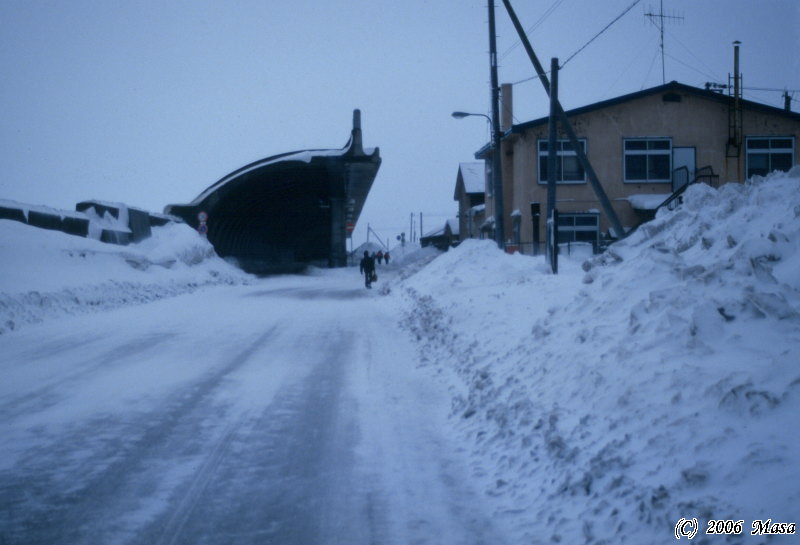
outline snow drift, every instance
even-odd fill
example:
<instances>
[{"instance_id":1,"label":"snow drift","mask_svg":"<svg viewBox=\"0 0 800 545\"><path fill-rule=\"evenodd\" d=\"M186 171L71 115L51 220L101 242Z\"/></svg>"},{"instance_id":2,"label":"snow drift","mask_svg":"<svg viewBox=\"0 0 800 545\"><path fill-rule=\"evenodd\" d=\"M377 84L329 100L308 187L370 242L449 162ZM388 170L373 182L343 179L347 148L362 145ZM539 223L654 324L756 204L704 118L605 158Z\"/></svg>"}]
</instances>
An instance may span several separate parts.
<instances>
[{"instance_id":1,"label":"snow drift","mask_svg":"<svg viewBox=\"0 0 800 545\"><path fill-rule=\"evenodd\" d=\"M106 244L94 239L77 237L54 231L38 229L11 220L0 220L0 334L16 329L25 324L75 314L115 308L123 305L143 303L192 291L202 286L247 282L250 277L218 257L209 243L185 224L171 224L154 228L152 237L137 244L122 246Z\"/></svg>"},{"instance_id":2,"label":"snow drift","mask_svg":"<svg viewBox=\"0 0 800 545\"><path fill-rule=\"evenodd\" d=\"M742 536L712 536L709 542L760 542L749 536L754 519L797 523L800 512L800 442L795 425L800 398L800 167L791 172L718 188L695 184L687 190L682 207L663 212L627 239L583 263L562 259L562 275L548 275L541 259L504 255L487 241L466 241L406 281L403 289L409 304L404 323L421 341L423 361L447 381L453 394L453 418L488 494L496 498L498 517L507 518L525 543L653 543L670 541L679 518L699 518L701 535L710 519L745 520Z\"/></svg>"}]
</instances>

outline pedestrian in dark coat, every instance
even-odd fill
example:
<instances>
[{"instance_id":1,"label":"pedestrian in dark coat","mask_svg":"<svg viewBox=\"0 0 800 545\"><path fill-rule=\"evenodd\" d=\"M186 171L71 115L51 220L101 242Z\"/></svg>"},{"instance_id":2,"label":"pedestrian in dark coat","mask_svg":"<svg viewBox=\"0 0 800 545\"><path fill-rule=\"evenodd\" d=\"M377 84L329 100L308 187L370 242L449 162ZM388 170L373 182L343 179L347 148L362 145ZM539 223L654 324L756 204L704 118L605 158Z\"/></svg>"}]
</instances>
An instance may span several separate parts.
<instances>
[{"instance_id":1,"label":"pedestrian in dark coat","mask_svg":"<svg viewBox=\"0 0 800 545\"><path fill-rule=\"evenodd\" d=\"M385 252L384 257L385 262L388 266L390 258L390 257L389 251Z\"/></svg>"},{"instance_id":2,"label":"pedestrian in dark coat","mask_svg":"<svg viewBox=\"0 0 800 545\"><path fill-rule=\"evenodd\" d=\"M375 258L370 256L368 251L364 251L364 256L360 262L360 273L365 276L365 288L371 288L371 284L375 273Z\"/></svg>"},{"instance_id":3,"label":"pedestrian in dark coat","mask_svg":"<svg viewBox=\"0 0 800 545\"><path fill-rule=\"evenodd\" d=\"M384 256L383 252L380 250L379 250L376 255L377 261L379 265L382 264Z\"/></svg>"}]
</instances>

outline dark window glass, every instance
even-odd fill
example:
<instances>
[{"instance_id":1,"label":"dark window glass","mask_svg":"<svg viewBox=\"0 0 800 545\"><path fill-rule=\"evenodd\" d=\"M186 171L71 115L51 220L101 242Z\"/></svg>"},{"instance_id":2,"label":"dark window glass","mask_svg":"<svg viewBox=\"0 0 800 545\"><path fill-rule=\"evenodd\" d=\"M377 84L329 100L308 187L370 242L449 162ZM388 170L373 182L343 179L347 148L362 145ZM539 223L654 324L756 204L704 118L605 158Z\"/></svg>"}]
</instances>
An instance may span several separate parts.
<instances>
[{"instance_id":1,"label":"dark window glass","mask_svg":"<svg viewBox=\"0 0 800 545\"><path fill-rule=\"evenodd\" d=\"M775 139L771 141L771 149L792 149L792 143L791 139Z\"/></svg>"},{"instance_id":2,"label":"dark window glass","mask_svg":"<svg viewBox=\"0 0 800 545\"><path fill-rule=\"evenodd\" d=\"M747 159L748 164L747 175L749 177L756 175L766 175L769 171L769 155L765 153L749 153Z\"/></svg>"},{"instance_id":3,"label":"dark window glass","mask_svg":"<svg viewBox=\"0 0 800 545\"><path fill-rule=\"evenodd\" d=\"M579 226L597 226L597 216L591 215L593 216L575 216L575 224Z\"/></svg>"},{"instance_id":4,"label":"dark window glass","mask_svg":"<svg viewBox=\"0 0 800 545\"><path fill-rule=\"evenodd\" d=\"M749 139L747 142L748 149L769 149L769 140L763 139Z\"/></svg>"},{"instance_id":5,"label":"dark window glass","mask_svg":"<svg viewBox=\"0 0 800 545\"><path fill-rule=\"evenodd\" d=\"M580 162L576 156L567 156L563 158L563 181L581 181L585 179L584 170Z\"/></svg>"},{"instance_id":6,"label":"dark window glass","mask_svg":"<svg viewBox=\"0 0 800 545\"><path fill-rule=\"evenodd\" d=\"M663 155L648 155L649 163L647 180L670 180L670 156L665 154Z\"/></svg>"},{"instance_id":7,"label":"dark window glass","mask_svg":"<svg viewBox=\"0 0 800 545\"><path fill-rule=\"evenodd\" d=\"M792 165L792 155L789 153L775 153L771 155L771 170L776 170L787 171L791 169Z\"/></svg>"},{"instance_id":8,"label":"dark window glass","mask_svg":"<svg viewBox=\"0 0 800 545\"><path fill-rule=\"evenodd\" d=\"M647 141L643 140L627 140L625 143L625 150L647 150Z\"/></svg>"},{"instance_id":9,"label":"dark window glass","mask_svg":"<svg viewBox=\"0 0 800 545\"><path fill-rule=\"evenodd\" d=\"M667 140L652 140L648 142L648 149L655 150L670 150L670 142Z\"/></svg>"},{"instance_id":10,"label":"dark window glass","mask_svg":"<svg viewBox=\"0 0 800 545\"><path fill-rule=\"evenodd\" d=\"M627 155L625 158L625 180L646 180L647 176L647 155Z\"/></svg>"}]
</instances>

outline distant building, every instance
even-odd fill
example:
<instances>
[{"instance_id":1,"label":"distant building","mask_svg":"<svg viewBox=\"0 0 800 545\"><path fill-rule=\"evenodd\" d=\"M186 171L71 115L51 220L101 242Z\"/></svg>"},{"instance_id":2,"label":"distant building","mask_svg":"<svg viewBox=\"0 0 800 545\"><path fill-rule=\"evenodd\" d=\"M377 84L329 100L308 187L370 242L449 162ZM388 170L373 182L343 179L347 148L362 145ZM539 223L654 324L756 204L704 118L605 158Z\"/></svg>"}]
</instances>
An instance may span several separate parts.
<instances>
[{"instance_id":1,"label":"distant building","mask_svg":"<svg viewBox=\"0 0 800 545\"><path fill-rule=\"evenodd\" d=\"M485 196L487 175L486 170L486 163L481 161L459 163L454 198L458 203L458 210L459 232L465 238L479 238L480 229L485 220Z\"/></svg>"},{"instance_id":2,"label":"distant building","mask_svg":"<svg viewBox=\"0 0 800 545\"><path fill-rule=\"evenodd\" d=\"M420 237L420 243L422 247L433 246L444 251L451 247L456 246L460 242L459 229L459 221L456 219L448 219L443 226L428 232L424 235Z\"/></svg>"},{"instance_id":3,"label":"distant building","mask_svg":"<svg viewBox=\"0 0 800 545\"><path fill-rule=\"evenodd\" d=\"M788 170L797 163L800 134L800 114L708 90L673 82L572 110L566 113L624 229L633 228L654 215L656 208L688 183L700 181L715 185L726 182L742 182L753 175L765 175L775 170ZM501 142L505 216L502 220L509 244L526 253L531 253L536 242L543 242L546 221L548 137L548 116L506 128ZM560 126L555 152L557 156L557 206L560 216L560 242L581 241L594 242L608 235L615 237L620 233L609 233L609 222L569 141ZM491 149L488 145L476 153L476 158L491 161ZM486 193L486 215L493 220L493 197ZM458 179L455 198L462 203ZM504 113L511 111L511 104L502 105Z\"/></svg>"}]
</instances>

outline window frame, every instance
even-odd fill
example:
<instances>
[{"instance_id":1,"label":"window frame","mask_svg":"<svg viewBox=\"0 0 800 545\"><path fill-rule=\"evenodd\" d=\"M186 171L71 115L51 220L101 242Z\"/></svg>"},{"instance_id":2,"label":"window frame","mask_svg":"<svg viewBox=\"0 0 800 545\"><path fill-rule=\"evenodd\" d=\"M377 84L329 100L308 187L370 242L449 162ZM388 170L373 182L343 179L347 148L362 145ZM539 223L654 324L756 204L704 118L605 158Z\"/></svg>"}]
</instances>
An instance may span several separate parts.
<instances>
[{"instance_id":1,"label":"window frame","mask_svg":"<svg viewBox=\"0 0 800 545\"><path fill-rule=\"evenodd\" d=\"M756 175L765 176L779 169L773 167L773 156L778 155L789 155L789 170L795 165L795 153L796 143L794 135L780 136L771 135L769 136L746 136L745 141L745 166L746 180ZM750 171L756 167L751 167L751 155L767 155L768 165L765 172L760 172L754 173ZM786 140L790 142L790 147L773 147L773 141ZM767 147L763 148L751 148L751 143L759 141L767 141Z\"/></svg>"},{"instance_id":2,"label":"window frame","mask_svg":"<svg viewBox=\"0 0 800 545\"><path fill-rule=\"evenodd\" d=\"M549 154L549 150L542 151L542 144L549 145L549 140L545 138L541 138L537 140L537 176L539 185L546 185L548 181L543 171L546 167ZM571 144L570 139L558 139L556 143L558 148L557 153L557 159L561 168L557 167L557 172L560 172L563 178L564 171L563 161L565 157L574 157L577 162L577 152L570 149L564 150L564 144ZM556 179L556 185L575 185L586 184L588 180L585 170L578 161L578 165L583 174L582 180L570 180ZM588 145L587 138L578 138L578 142L581 144L584 154L588 154Z\"/></svg>"},{"instance_id":3,"label":"window frame","mask_svg":"<svg viewBox=\"0 0 800 545\"><path fill-rule=\"evenodd\" d=\"M623 178L623 182L629 184L648 184L657 183L672 184L673 150L672 137L660 137L629 137L623 138L622 150L623 152L623 163L622 168ZM629 177L628 157L644 157L645 161L644 170L645 174L645 178L635 178ZM663 178L650 177L650 174L653 169L653 165L651 165L651 159L658 157L666 157L668 161L668 166L666 171L667 177ZM628 144L643 143L644 149L637 149L633 148L629 149ZM659 143L667 143L665 148L654 147Z\"/></svg>"}]
</instances>

